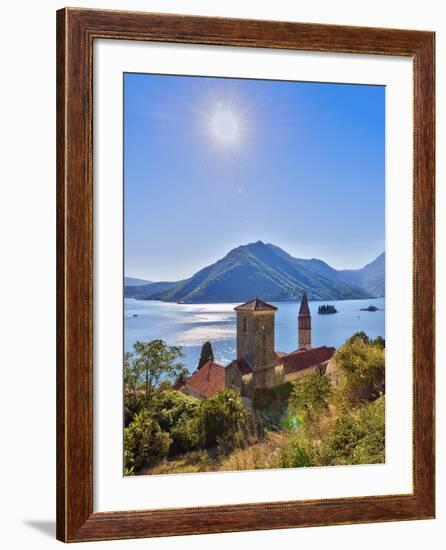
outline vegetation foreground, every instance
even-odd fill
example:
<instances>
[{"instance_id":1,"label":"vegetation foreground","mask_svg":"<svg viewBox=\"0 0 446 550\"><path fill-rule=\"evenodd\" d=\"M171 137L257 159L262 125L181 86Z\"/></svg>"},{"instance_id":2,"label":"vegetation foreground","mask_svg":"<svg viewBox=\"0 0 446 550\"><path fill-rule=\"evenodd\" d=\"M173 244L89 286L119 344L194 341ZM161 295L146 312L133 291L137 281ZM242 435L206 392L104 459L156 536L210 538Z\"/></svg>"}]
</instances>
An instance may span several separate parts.
<instances>
[{"instance_id":1,"label":"vegetation foreground","mask_svg":"<svg viewBox=\"0 0 446 550\"><path fill-rule=\"evenodd\" d=\"M187 373L181 362L182 352L180 348L167 346L162 340L135 344L134 353L125 355L125 390L124 475L179 473L382 463L385 459L385 343L383 339L370 340L364 332L356 334L337 350L335 355L336 377L332 378L326 374L309 374L294 382L288 382L276 387L258 389L240 394L237 390L226 389L207 399L201 400L184 394L174 389L172 383Z\"/></svg>"}]
</instances>

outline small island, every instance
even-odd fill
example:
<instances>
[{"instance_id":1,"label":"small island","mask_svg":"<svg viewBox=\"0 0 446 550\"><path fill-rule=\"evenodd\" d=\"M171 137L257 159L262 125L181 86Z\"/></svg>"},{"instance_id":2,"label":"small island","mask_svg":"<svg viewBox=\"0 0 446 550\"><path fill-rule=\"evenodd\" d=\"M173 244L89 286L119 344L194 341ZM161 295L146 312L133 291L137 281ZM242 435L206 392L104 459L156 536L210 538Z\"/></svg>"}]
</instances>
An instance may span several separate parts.
<instances>
[{"instance_id":1,"label":"small island","mask_svg":"<svg viewBox=\"0 0 446 550\"><path fill-rule=\"evenodd\" d=\"M366 308L361 308L360 311L365 311L374 312L379 310L379 308L375 306L371 305Z\"/></svg>"},{"instance_id":2,"label":"small island","mask_svg":"<svg viewBox=\"0 0 446 550\"><path fill-rule=\"evenodd\" d=\"M318 314L331 314L338 313L338 311L334 305L329 305L323 304L325 305L320 305L318 308Z\"/></svg>"}]
</instances>

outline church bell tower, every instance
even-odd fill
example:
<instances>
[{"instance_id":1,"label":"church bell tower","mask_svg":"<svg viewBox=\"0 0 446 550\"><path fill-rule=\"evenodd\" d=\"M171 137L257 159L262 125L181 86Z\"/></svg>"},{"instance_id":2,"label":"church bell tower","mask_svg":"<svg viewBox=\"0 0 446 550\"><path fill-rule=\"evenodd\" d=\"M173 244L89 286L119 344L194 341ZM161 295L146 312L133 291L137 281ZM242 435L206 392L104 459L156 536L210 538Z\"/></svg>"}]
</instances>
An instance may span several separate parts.
<instances>
[{"instance_id":1,"label":"church bell tower","mask_svg":"<svg viewBox=\"0 0 446 550\"><path fill-rule=\"evenodd\" d=\"M237 359L247 361L253 370L257 371L269 366L274 365L276 358L274 340L276 307L257 298L234 308L237 315Z\"/></svg>"},{"instance_id":2,"label":"church bell tower","mask_svg":"<svg viewBox=\"0 0 446 550\"><path fill-rule=\"evenodd\" d=\"M298 350L307 350L311 348L311 316L308 304L307 297L306 293L304 293L301 301L298 318Z\"/></svg>"}]
</instances>

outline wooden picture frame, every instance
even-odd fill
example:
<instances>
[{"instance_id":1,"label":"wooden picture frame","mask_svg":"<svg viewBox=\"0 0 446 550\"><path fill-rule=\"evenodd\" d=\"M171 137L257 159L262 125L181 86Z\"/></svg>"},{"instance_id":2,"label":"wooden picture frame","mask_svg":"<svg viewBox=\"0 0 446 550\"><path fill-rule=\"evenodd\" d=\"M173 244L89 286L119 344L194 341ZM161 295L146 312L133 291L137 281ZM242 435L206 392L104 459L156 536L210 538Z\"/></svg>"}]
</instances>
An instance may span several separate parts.
<instances>
[{"instance_id":1,"label":"wooden picture frame","mask_svg":"<svg viewBox=\"0 0 446 550\"><path fill-rule=\"evenodd\" d=\"M433 518L435 505L434 444L434 56L434 36L432 32L200 17L66 8L57 12L57 539L68 542L223 532ZM413 335L413 492L409 494L219 506L160 510L123 510L119 512L93 512L93 162L92 122L93 118L93 42L99 39L169 42L312 51L407 56L413 60L414 94L413 268L414 310Z\"/></svg>"}]
</instances>

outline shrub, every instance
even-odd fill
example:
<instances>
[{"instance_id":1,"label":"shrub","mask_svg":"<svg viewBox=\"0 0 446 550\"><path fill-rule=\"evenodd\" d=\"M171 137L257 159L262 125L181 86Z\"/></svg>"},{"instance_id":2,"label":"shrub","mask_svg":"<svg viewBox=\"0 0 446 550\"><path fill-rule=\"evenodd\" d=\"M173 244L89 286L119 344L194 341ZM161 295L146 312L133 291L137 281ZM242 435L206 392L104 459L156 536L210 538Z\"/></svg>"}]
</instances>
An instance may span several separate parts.
<instances>
[{"instance_id":1,"label":"shrub","mask_svg":"<svg viewBox=\"0 0 446 550\"><path fill-rule=\"evenodd\" d=\"M320 446L314 446L311 459L312 465L338 465L382 463L385 459L385 400L384 396L374 402L362 406L349 415L345 414L339 417L336 421L332 431L322 442Z\"/></svg>"},{"instance_id":2,"label":"shrub","mask_svg":"<svg viewBox=\"0 0 446 550\"><path fill-rule=\"evenodd\" d=\"M136 414L138 414L145 406L145 397L139 392L128 391L124 396L124 424L127 428L133 420Z\"/></svg>"},{"instance_id":3,"label":"shrub","mask_svg":"<svg viewBox=\"0 0 446 550\"><path fill-rule=\"evenodd\" d=\"M309 454L306 448L305 441L298 434L288 433L286 441L281 451L281 467L287 468L294 467L306 467L311 465Z\"/></svg>"},{"instance_id":4,"label":"shrub","mask_svg":"<svg viewBox=\"0 0 446 550\"><path fill-rule=\"evenodd\" d=\"M169 455L173 455L189 451L195 449L200 446L199 418L200 402L197 398L189 396L175 390L166 390L157 394L153 401L153 417L159 424L162 430L169 432L172 440L171 446L169 450Z\"/></svg>"},{"instance_id":5,"label":"shrub","mask_svg":"<svg viewBox=\"0 0 446 550\"><path fill-rule=\"evenodd\" d=\"M385 393L385 352L382 339L374 341L366 340L358 335L353 337L345 344L338 349L334 357L336 365L342 375L340 383L338 387L338 399L348 407L357 406L364 403L374 401Z\"/></svg>"},{"instance_id":6,"label":"shrub","mask_svg":"<svg viewBox=\"0 0 446 550\"><path fill-rule=\"evenodd\" d=\"M269 388L256 388L253 390L252 401L254 409L266 412L276 417L279 417L287 407L287 403L293 387L292 382L288 382Z\"/></svg>"},{"instance_id":7,"label":"shrub","mask_svg":"<svg viewBox=\"0 0 446 550\"><path fill-rule=\"evenodd\" d=\"M158 421L161 428L165 431L171 431L174 426L179 422L182 417L193 417L197 415L200 404L200 400L194 397L189 396L175 390L171 389L156 393L152 403L153 418Z\"/></svg>"},{"instance_id":8,"label":"shrub","mask_svg":"<svg viewBox=\"0 0 446 550\"><path fill-rule=\"evenodd\" d=\"M170 435L172 439L172 443L169 452L170 455L174 455L187 452L193 450L198 449L201 445L202 440L200 426L200 420L198 416L192 417L192 418L183 415L171 430Z\"/></svg>"},{"instance_id":9,"label":"shrub","mask_svg":"<svg viewBox=\"0 0 446 550\"><path fill-rule=\"evenodd\" d=\"M167 455L171 443L171 439L167 433L162 431L158 423L152 417L151 410L144 409L134 417L134 419L124 431L124 461L125 471L132 473L136 473L141 467L145 466L149 467L156 464Z\"/></svg>"},{"instance_id":10,"label":"shrub","mask_svg":"<svg viewBox=\"0 0 446 550\"><path fill-rule=\"evenodd\" d=\"M203 401L201 405L200 424L202 443L205 447L210 447L218 445L224 450L228 451L234 448L242 446L247 434L247 415L245 407L238 391L231 389L226 389L208 399Z\"/></svg>"},{"instance_id":11,"label":"shrub","mask_svg":"<svg viewBox=\"0 0 446 550\"><path fill-rule=\"evenodd\" d=\"M297 416L301 421L301 426L299 429L303 430L308 438L313 439L320 439L323 435L322 431L323 418L328 416L329 406L329 399L332 393L330 379L325 374L313 373L306 375L299 380L293 383L293 390L289 399L289 413Z\"/></svg>"}]
</instances>

